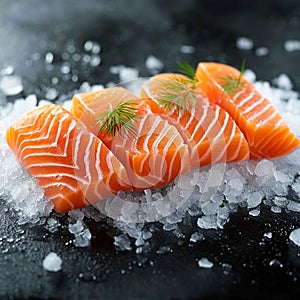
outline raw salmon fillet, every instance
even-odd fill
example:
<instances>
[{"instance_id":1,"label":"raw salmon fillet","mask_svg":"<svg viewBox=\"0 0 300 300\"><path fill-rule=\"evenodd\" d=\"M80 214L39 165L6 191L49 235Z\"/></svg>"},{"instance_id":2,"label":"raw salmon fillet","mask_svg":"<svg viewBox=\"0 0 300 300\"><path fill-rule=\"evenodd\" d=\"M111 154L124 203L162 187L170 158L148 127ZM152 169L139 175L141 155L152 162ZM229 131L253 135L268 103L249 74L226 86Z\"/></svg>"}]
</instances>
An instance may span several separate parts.
<instances>
[{"instance_id":1,"label":"raw salmon fillet","mask_svg":"<svg viewBox=\"0 0 300 300\"><path fill-rule=\"evenodd\" d=\"M283 119L276 110L274 106L256 90L253 84L248 81L243 77L241 78L242 86L234 92L229 94L224 92L222 85L224 81L224 77L230 76L235 79L239 79L240 73L237 69L227 65L216 63L199 63L196 73L196 78L199 82L198 88L200 93L207 97L211 103L217 104L230 114L246 137L251 152L250 157L254 159L265 158L273 158L285 155L296 149L300 144L299 139L292 133Z\"/></svg>"},{"instance_id":2,"label":"raw salmon fillet","mask_svg":"<svg viewBox=\"0 0 300 300\"><path fill-rule=\"evenodd\" d=\"M6 141L26 170L35 178L37 182L44 190L47 197L52 200L57 211L64 212L92 204L121 190L132 190L125 168L120 162L104 144L101 140L87 130L86 126L64 109L57 105L49 104L34 108L12 124L6 131Z\"/></svg>"},{"instance_id":3,"label":"raw salmon fillet","mask_svg":"<svg viewBox=\"0 0 300 300\"><path fill-rule=\"evenodd\" d=\"M189 147L192 165L192 167L198 167L215 163L220 162L240 161L249 158L249 151L248 144L243 134L229 115L229 114L222 109L217 105L212 104L200 94L195 93L196 102L196 106L182 112L171 111L167 111L164 107L159 104L159 98L167 93L181 93L177 91L170 91L168 87L172 81L185 80L189 80L185 75L165 73L157 75L153 77L144 84L141 91L141 97L151 97L152 100L148 101L152 111L160 116L176 127ZM189 94L182 90L182 97L189 98Z\"/></svg>"},{"instance_id":4,"label":"raw salmon fillet","mask_svg":"<svg viewBox=\"0 0 300 300\"><path fill-rule=\"evenodd\" d=\"M172 181L183 172L187 172L190 168L190 160L188 147L175 127L170 125L167 121L152 113L148 104L144 101L139 99L124 88L118 87L114 87L94 92L78 94L73 97L71 111L79 119L88 126L89 130L98 136L124 165L134 188L137 190L157 188L163 186ZM138 104L137 108L139 117L133 121L135 130L134 136L130 135L121 135L117 134L113 137L107 134L99 131L100 126L97 122L97 118L101 112L109 110L111 104L112 108L119 103L130 100L136 100Z\"/></svg>"}]
</instances>

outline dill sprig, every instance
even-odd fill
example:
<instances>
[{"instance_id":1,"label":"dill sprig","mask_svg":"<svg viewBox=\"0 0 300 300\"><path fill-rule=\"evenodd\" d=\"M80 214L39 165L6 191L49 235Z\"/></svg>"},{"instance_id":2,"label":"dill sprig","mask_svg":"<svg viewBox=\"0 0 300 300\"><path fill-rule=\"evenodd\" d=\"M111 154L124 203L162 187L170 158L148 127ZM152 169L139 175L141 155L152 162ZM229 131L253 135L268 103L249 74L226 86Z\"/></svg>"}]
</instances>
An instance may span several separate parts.
<instances>
[{"instance_id":1,"label":"dill sprig","mask_svg":"<svg viewBox=\"0 0 300 300\"><path fill-rule=\"evenodd\" d=\"M178 70L181 74L185 75L190 79L194 81L195 81L195 76L196 72L194 68L186 61L181 61L183 62L178 62Z\"/></svg>"},{"instance_id":2,"label":"dill sprig","mask_svg":"<svg viewBox=\"0 0 300 300\"><path fill-rule=\"evenodd\" d=\"M179 68L179 72L189 78L185 78L187 79L175 75L170 78L166 79L162 79L162 89L160 95L157 100L160 105L164 107L168 111L174 111L179 114L179 113L183 113L196 105L197 101L196 83L195 76L195 71L193 67L187 62L178 62Z\"/></svg>"},{"instance_id":3,"label":"dill sprig","mask_svg":"<svg viewBox=\"0 0 300 300\"><path fill-rule=\"evenodd\" d=\"M245 68L245 64L246 62L244 58L240 69L240 73L238 78L234 78L231 76L222 77L221 79L223 83L221 85L224 92L229 96L233 95L234 94L240 90L240 89L244 84L241 80L244 73Z\"/></svg>"},{"instance_id":4,"label":"dill sprig","mask_svg":"<svg viewBox=\"0 0 300 300\"><path fill-rule=\"evenodd\" d=\"M133 120L139 117L137 114L138 109L136 107L137 103L133 100L123 102L119 102L114 108L111 104L109 110L101 113L98 117L96 124L101 124L98 133L103 133L113 137L118 133L120 135L125 134L126 136L130 135L135 136L135 131L134 124Z\"/></svg>"},{"instance_id":5,"label":"dill sprig","mask_svg":"<svg viewBox=\"0 0 300 300\"><path fill-rule=\"evenodd\" d=\"M164 107L168 111L174 111L179 114L179 113L183 113L192 107L196 106L197 100L197 94L195 90L195 87L191 84L190 80L186 80L180 77L174 76L174 78L165 80L163 82L163 86L162 92L158 99L159 104Z\"/></svg>"}]
</instances>

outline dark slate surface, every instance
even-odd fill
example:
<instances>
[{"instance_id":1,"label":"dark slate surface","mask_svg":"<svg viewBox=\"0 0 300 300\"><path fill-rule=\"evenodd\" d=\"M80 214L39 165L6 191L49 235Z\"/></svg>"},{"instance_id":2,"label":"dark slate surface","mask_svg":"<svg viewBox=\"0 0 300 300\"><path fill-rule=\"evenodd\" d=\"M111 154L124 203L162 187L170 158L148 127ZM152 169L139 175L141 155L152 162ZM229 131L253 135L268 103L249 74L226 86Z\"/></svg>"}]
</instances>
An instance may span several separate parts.
<instances>
[{"instance_id":1,"label":"dark slate surface","mask_svg":"<svg viewBox=\"0 0 300 300\"><path fill-rule=\"evenodd\" d=\"M176 71L176 61L185 59L194 64L201 60L216 60L238 66L245 57L248 67L255 70L259 79L270 80L281 73L286 73L292 78L295 89L300 91L300 74L299 70L300 52L286 53L282 45L286 39L300 39L300 5L298 1L206 1L127 1L123 0L103 1L40 1L36 0L20 1L1 0L0 5L0 67L9 64L14 65L16 72L24 81L24 96L34 92L42 99L48 87L52 87L51 78L57 75L59 82L56 87L60 94L70 92L86 80L92 83L117 82L118 78L107 71L111 65L122 64L138 68L142 76L150 76L143 63L149 54L157 55L165 64L165 71ZM43 226L16 226L16 219L12 212L6 210L3 200L1 205L0 254L0 298L75 299L249 299L300 299L300 249L290 243L287 238L291 230L300 225L300 216L290 212L275 214L265 207L258 218L251 217L244 211L236 212L222 231L206 231L206 240L190 248L185 240L181 246L174 246L173 253L163 255L151 254L137 255L133 252L119 252L115 250L111 236L112 231L107 224L90 224L94 236L91 247L82 249L65 244L72 238L65 228L54 234L49 234ZM90 68L80 62L70 60L73 74L78 74L79 80L73 83L68 76L63 77L59 71L69 44L75 45L77 53L83 54L83 44L88 39L100 42L102 49L102 64L96 68ZM42 267L42 260L49 251L56 251L63 258L63 270L57 273L46 272ZM249 51L236 50L235 41L238 36L248 36L254 40L254 49ZM196 259L206 255L214 264L213 269L205 270L198 267ZM47 70L43 58L47 51L55 53L54 70ZM185 55L180 53L179 48L183 43L196 46L195 54ZM271 49L267 57L255 57L254 50L262 45ZM168 236L157 237L155 242L157 246L168 242ZM269 266L269 261L277 258L283 266ZM271 240L264 239L262 234L272 230L273 236ZM10 235L14 238L14 242L8 242Z\"/></svg>"}]
</instances>

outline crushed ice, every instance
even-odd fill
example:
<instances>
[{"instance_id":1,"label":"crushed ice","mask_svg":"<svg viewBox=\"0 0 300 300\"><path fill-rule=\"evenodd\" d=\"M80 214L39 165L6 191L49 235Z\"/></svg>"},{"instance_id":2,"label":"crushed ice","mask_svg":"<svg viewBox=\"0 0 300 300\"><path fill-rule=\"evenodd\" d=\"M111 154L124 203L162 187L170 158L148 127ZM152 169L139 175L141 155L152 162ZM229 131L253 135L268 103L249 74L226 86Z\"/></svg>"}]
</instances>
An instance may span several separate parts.
<instances>
[{"instance_id":1,"label":"crushed ice","mask_svg":"<svg viewBox=\"0 0 300 300\"><path fill-rule=\"evenodd\" d=\"M172 186L162 190L148 190L141 193L119 193L103 206L101 212L92 207L69 212L67 229L73 237L73 245L80 247L90 246L92 235L87 225L86 219L92 219L97 222L105 221L118 229L114 234L114 245L121 250L133 250L137 253L147 252L151 247L151 240L161 228L168 234L173 235L180 243L184 238L188 240L191 246L204 240L206 229L222 229L228 221L232 212L236 211L239 207L248 208L248 212L251 217L259 217L261 205L267 205L273 213L279 213L283 210L288 210L300 212L300 181L299 172L300 166L299 149L288 156L274 160L246 161L216 165L199 169L195 169L181 177ZM44 216L48 216L44 227L50 232L56 232L62 229L59 219L53 215L49 216L53 206L44 196L42 191L31 176L22 168L4 141L4 132L8 125L20 115L37 105L37 98L32 94L25 99L16 100L14 104L8 103L2 107L0 117L0 194L18 214L18 222L22 224L27 222L36 223ZM296 135L300 137L300 101L298 92L292 91L288 81L280 75L273 83L278 87L272 87L268 82L255 82L255 86L262 94L273 102ZM136 69L123 66L115 66L110 68L110 72L126 78L135 78L139 75ZM143 220L159 220L153 223L130 223L137 214L135 203L143 200L149 203L157 203L153 207L139 206L140 214L148 217ZM175 199L179 205L170 211L170 203L162 201L168 191L172 191L172 201ZM103 88L102 84L92 87L87 83L83 83L79 91L89 91ZM300 244L299 231L295 230L290 234L290 240L296 244ZM166 244L155 250L159 254L172 252L171 246ZM130 204L119 209L110 204L119 204L121 199ZM118 213L121 218L113 220L106 217L108 215ZM193 231L186 235L183 229L187 223ZM198 265L204 266L211 265L201 258ZM66 108L70 107L70 100L61 103ZM272 234L267 232L264 238L271 238ZM87 43L86 51L92 51ZM274 260L270 265L279 265Z\"/></svg>"}]
</instances>

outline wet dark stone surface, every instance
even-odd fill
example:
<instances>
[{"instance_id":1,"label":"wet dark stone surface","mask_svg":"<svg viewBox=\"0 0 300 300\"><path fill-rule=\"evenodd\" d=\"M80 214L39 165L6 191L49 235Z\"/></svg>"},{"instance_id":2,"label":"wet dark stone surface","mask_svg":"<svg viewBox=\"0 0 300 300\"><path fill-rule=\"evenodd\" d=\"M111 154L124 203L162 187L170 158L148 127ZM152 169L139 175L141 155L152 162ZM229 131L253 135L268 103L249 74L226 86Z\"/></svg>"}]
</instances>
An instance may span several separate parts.
<instances>
[{"instance_id":1,"label":"wet dark stone surface","mask_svg":"<svg viewBox=\"0 0 300 300\"><path fill-rule=\"evenodd\" d=\"M176 61L187 60L194 65L201 60L216 60L239 66L244 57L247 61L247 66L256 72L258 79L270 80L282 73L288 74L292 80L295 90L300 90L300 74L299 69L300 51L289 53L283 47L285 39L300 39L300 5L298 1L218 1L174 1L166 3L159 1L36 1L10 1L2 0L0 4L0 68L11 63L15 68L15 73L23 78L24 94L36 93L41 100L49 87L55 87L59 95L70 92L84 82L97 83L118 82L118 76L109 73L109 66L120 64L137 68L142 76L150 75L144 65L145 59L152 53L165 63L164 71L177 71ZM43 226L16 226L16 219L11 212L5 210L2 202L0 236L0 298L57 299L265 299L300 299L300 249L289 242L288 237L292 229L300 225L300 215L289 212L274 215L268 207L263 207L260 217L251 217L241 210L231 216L230 222L226 224L224 230L204 232L206 239L192 247L183 239L182 245L172 244L173 253L159 255L154 252L138 255L133 252L120 252L115 250L108 224L90 224L93 239L91 247L81 249L65 244L72 238L65 227L54 234L49 234ZM92 67L82 62L84 51L83 46L86 40L98 41L102 47L100 67ZM63 259L62 272L50 273L42 269L42 259L51 251L57 252ZM254 42L254 50L237 50L235 43L237 36L249 36ZM204 256L214 263L213 269L199 269L196 259ZM54 53L53 70L48 70L43 58L48 51ZM255 48L266 45L270 51L269 55L260 58L254 54ZM195 54L182 54L179 49L182 44L195 45ZM155 247L166 245L168 237L163 235L155 238ZM63 76L59 70L64 62L70 63L71 73ZM75 46L75 52L81 55L80 61L73 60L69 45ZM283 266L268 265L273 259L277 259ZM263 233L272 231L273 235L270 240L263 237ZM50 80L56 76L60 81L55 85ZM78 75L78 81L71 81L71 75ZM8 241L11 235L13 242Z\"/></svg>"}]
</instances>

